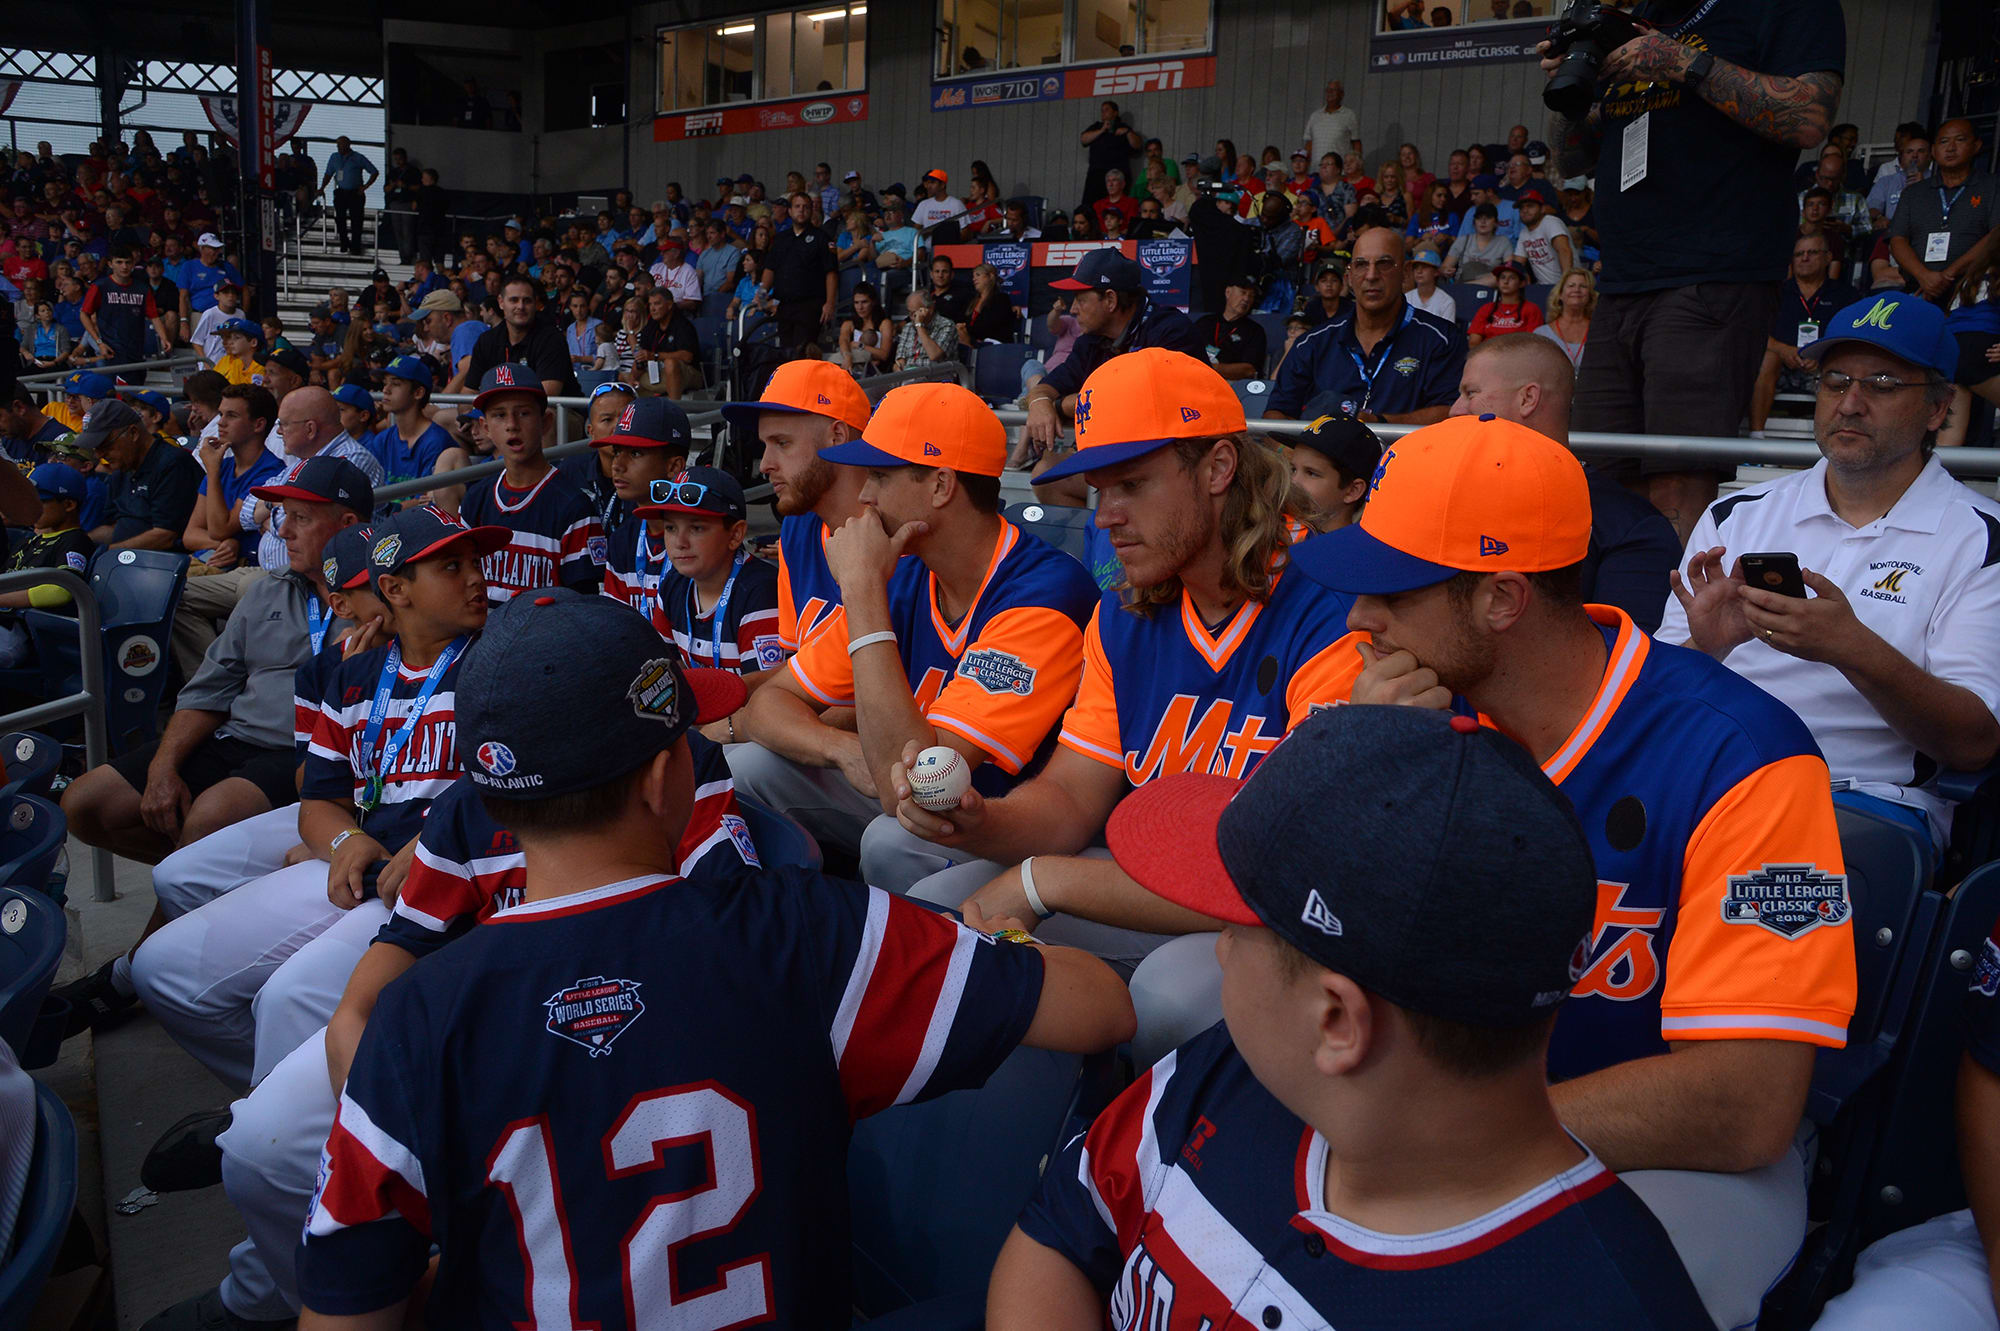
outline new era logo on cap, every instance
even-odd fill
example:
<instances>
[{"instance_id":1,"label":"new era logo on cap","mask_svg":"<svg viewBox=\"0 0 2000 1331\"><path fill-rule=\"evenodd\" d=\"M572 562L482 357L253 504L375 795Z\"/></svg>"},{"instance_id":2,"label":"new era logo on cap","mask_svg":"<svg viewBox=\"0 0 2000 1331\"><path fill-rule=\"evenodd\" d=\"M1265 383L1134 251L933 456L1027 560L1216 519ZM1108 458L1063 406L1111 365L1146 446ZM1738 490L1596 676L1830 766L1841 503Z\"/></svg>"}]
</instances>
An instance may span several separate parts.
<instances>
[{"instance_id":1,"label":"new era logo on cap","mask_svg":"<svg viewBox=\"0 0 2000 1331\"><path fill-rule=\"evenodd\" d=\"M1329 936L1338 937L1343 936L1344 928L1340 919L1331 912L1317 890L1313 889L1309 893L1301 914L1301 922Z\"/></svg>"},{"instance_id":2,"label":"new era logo on cap","mask_svg":"<svg viewBox=\"0 0 2000 1331\"><path fill-rule=\"evenodd\" d=\"M1190 423L1200 419L1201 413L1195 408L1183 406L1179 410L1182 421Z\"/></svg>"},{"instance_id":3,"label":"new era logo on cap","mask_svg":"<svg viewBox=\"0 0 2000 1331\"><path fill-rule=\"evenodd\" d=\"M816 405L828 406L832 405L831 400L824 393L816 394Z\"/></svg>"},{"instance_id":4,"label":"new era logo on cap","mask_svg":"<svg viewBox=\"0 0 2000 1331\"><path fill-rule=\"evenodd\" d=\"M942 456L942 451L933 444L926 441L923 445L923 454L927 457L931 457Z\"/></svg>"},{"instance_id":5,"label":"new era logo on cap","mask_svg":"<svg viewBox=\"0 0 2000 1331\"><path fill-rule=\"evenodd\" d=\"M1483 557L1492 557L1506 554L1509 548L1508 543L1486 535L1481 535L1479 539L1479 554Z\"/></svg>"}]
</instances>

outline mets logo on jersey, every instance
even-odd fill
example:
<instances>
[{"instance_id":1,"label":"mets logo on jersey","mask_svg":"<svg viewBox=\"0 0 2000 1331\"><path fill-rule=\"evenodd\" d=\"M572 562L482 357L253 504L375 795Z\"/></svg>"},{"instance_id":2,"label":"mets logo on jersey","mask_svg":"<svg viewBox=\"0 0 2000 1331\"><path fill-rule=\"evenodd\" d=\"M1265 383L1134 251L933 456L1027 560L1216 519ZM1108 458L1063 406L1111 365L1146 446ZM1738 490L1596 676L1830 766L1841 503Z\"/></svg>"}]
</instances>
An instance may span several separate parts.
<instances>
[{"instance_id":1,"label":"mets logo on jersey","mask_svg":"<svg viewBox=\"0 0 2000 1331\"><path fill-rule=\"evenodd\" d=\"M957 674L974 682L990 694L1012 693L1024 697L1032 692L1036 671L1015 655L993 648L980 648L967 653L958 665Z\"/></svg>"},{"instance_id":2,"label":"mets logo on jersey","mask_svg":"<svg viewBox=\"0 0 2000 1331\"><path fill-rule=\"evenodd\" d=\"M496 776L507 776L516 769L516 758L507 746L497 741L486 741L477 748L476 758L486 770Z\"/></svg>"},{"instance_id":3,"label":"mets logo on jersey","mask_svg":"<svg viewBox=\"0 0 2000 1331\"><path fill-rule=\"evenodd\" d=\"M611 1044L646 1010L638 995L639 983L625 979L596 976L583 979L559 991L543 1002L548 1015L545 1025L549 1032L584 1047L592 1057L608 1056Z\"/></svg>"},{"instance_id":4,"label":"mets logo on jersey","mask_svg":"<svg viewBox=\"0 0 2000 1331\"><path fill-rule=\"evenodd\" d=\"M1786 939L1794 939L1822 925L1837 926L1847 921L1851 913L1845 875L1820 872L1813 863L1764 865L1754 873L1728 876L1726 894L1721 904L1722 918L1726 923L1758 925Z\"/></svg>"},{"instance_id":5,"label":"mets logo on jersey","mask_svg":"<svg viewBox=\"0 0 2000 1331\"><path fill-rule=\"evenodd\" d=\"M1579 998L1596 996L1620 1002L1635 1001L1652 992L1661 975L1654 937L1667 912L1626 903L1624 897L1631 884L1601 881L1597 885L1596 923L1592 937L1585 940L1571 956L1572 995Z\"/></svg>"}]
</instances>

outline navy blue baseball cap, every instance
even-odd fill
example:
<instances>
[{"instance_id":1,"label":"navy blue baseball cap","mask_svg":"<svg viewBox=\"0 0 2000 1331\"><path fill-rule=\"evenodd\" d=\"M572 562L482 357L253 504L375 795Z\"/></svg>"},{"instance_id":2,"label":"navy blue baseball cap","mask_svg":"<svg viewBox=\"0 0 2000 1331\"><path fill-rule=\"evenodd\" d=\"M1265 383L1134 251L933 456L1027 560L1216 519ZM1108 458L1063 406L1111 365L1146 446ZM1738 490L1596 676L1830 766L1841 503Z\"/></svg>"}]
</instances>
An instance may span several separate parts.
<instances>
[{"instance_id":1,"label":"navy blue baseball cap","mask_svg":"<svg viewBox=\"0 0 2000 1331\"><path fill-rule=\"evenodd\" d=\"M1405 1009L1480 1027L1516 1028L1545 1018L1566 995L1589 959L1594 923L1597 879L1590 846L1570 805L1522 747L1471 718L1405 706L1343 706L1312 715L1268 755L1246 781L1190 772L1149 781L1118 804L1107 825L1107 840L1117 864L1154 895L1229 924L1266 927L1315 962ZM1323 847L1337 839L1343 854L1328 857Z\"/></svg>"},{"instance_id":2,"label":"navy blue baseball cap","mask_svg":"<svg viewBox=\"0 0 2000 1331\"><path fill-rule=\"evenodd\" d=\"M1144 272L1135 260L1126 257L1117 246L1108 246L1089 253L1078 263L1071 277L1055 280L1049 284L1052 288L1070 291L1086 290L1139 292L1144 290Z\"/></svg>"},{"instance_id":3,"label":"navy blue baseball cap","mask_svg":"<svg viewBox=\"0 0 2000 1331\"><path fill-rule=\"evenodd\" d=\"M428 558L457 542L470 542L481 557L507 546L513 534L509 529L495 526L469 527L455 517L427 504L405 509L375 525L375 539L369 550L369 572L372 585L379 589L381 577L401 574L408 566Z\"/></svg>"},{"instance_id":4,"label":"navy blue baseball cap","mask_svg":"<svg viewBox=\"0 0 2000 1331\"><path fill-rule=\"evenodd\" d=\"M474 404L483 409L493 398L514 393L525 393L545 402L547 395L540 378L530 367L512 362L504 362L489 369L482 378Z\"/></svg>"},{"instance_id":5,"label":"navy blue baseball cap","mask_svg":"<svg viewBox=\"0 0 2000 1331\"><path fill-rule=\"evenodd\" d=\"M1384 442L1367 425L1348 415L1326 415L1313 420L1304 432L1290 437L1288 441L1293 447L1306 447L1318 452L1351 476L1372 478L1384 452Z\"/></svg>"},{"instance_id":6,"label":"navy blue baseball cap","mask_svg":"<svg viewBox=\"0 0 2000 1331\"><path fill-rule=\"evenodd\" d=\"M675 647L623 601L559 587L518 596L492 613L483 633L466 655L454 689L466 776L481 790L501 797L541 799L596 788L632 771L675 744L693 726L721 720L740 708L748 695L741 676L730 670L684 670Z\"/></svg>"},{"instance_id":7,"label":"navy blue baseball cap","mask_svg":"<svg viewBox=\"0 0 2000 1331\"><path fill-rule=\"evenodd\" d=\"M1830 320L1821 338L1799 349L1801 357L1816 361L1841 342L1857 342L1870 345L1930 372L1947 381L1954 377L1958 358L1956 339L1946 326L1946 314L1935 305L1915 295L1893 292L1864 298L1842 309Z\"/></svg>"},{"instance_id":8,"label":"navy blue baseball cap","mask_svg":"<svg viewBox=\"0 0 2000 1331\"><path fill-rule=\"evenodd\" d=\"M78 371L62 381L63 391L67 394L99 399L109 398L115 393L115 385L109 377L95 372Z\"/></svg>"},{"instance_id":9,"label":"navy blue baseball cap","mask_svg":"<svg viewBox=\"0 0 2000 1331\"><path fill-rule=\"evenodd\" d=\"M294 348L288 346L278 348L270 352L266 358L266 364L282 366L302 378L309 376L311 368L308 360L303 353Z\"/></svg>"},{"instance_id":10,"label":"navy blue baseball cap","mask_svg":"<svg viewBox=\"0 0 2000 1331\"><path fill-rule=\"evenodd\" d=\"M154 390L140 389L127 389L123 394L128 400L145 406L164 416L171 414L171 403L165 395Z\"/></svg>"},{"instance_id":11,"label":"navy blue baseball cap","mask_svg":"<svg viewBox=\"0 0 2000 1331\"><path fill-rule=\"evenodd\" d=\"M691 428L687 414L679 403L665 397L654 396L637 399L625 407L612 432L591 442L593 447L663 448L679 450L684 456L692 446Z\"/></svg>"},{"instance_id":12,"label":"navy blue baseball cap","mask_svg":"<svg viewBox=\"0 0 2000 1331\"><path fill-rule=\"evenodd\" d=\"M352 407L365 410L373 408L374 402L372 395L363 387L350 381L342 384L339 388L332 390L331 395L337 402Z\"/></svg>"},{"instance_id":13,"label":"navy blue baseball cap","mask_svg":"<svg viewBox=\"0 0 2000 1331\"><path fill-rule=\"evenodd\" d=\"M262 331L259 325L244 317L238 316L223 320L217 326L217 333L222 334L239 334L248 336L261 342Z\"/></svg>"},{"instance_id":14,"label":"navy blue baseball cap","mask_svg":"<svg viewBox=\"0 0 2000 1331\"><path fill-rule=\"evenodd\" d=\"M435 385L435 377L430 366L423 358L413 355L399 355L391 360L382 368L384 374L422 385L428 388Z\"/></svg>"},{"instance_id":15,"label":"navy blue baseball cap","mask_svg":"<svg viewBox=\"0 0 2000 1331\"><path fill-rule=\"evenodd\" d=\"M31 471L28 478L38 497L44 499L59 498L72 500L80 505L85 502L87 491L86 480L83 473L63 463L44 463Z\"/></svg>"},{"instance_id":16,"label":"navy blue baseball cap","mask_svg":"<svg viewBox=\"0 0 2000 1331\"><path fill-rule=\"evenodd\" d=\"M364 522L344 527L327 539L323 550L322 575L329 588L344 591L361 589L368 581L370 570L370 552L378 534L378 524Z\"/></svg>"},{"instance_id":17,"label":"navy blue baseball cap","mask_svg":"<svg viewBox=\"0 0 2000 1331\"><path fill-rule=\"evenodd\" d=\"M322 453L305 460L288 479L277 485L252 488L252 495L268 503L303 502L332 503L340 505L366 518L374 508L372 486L366 474L353 463L344 458Z\"/></svg>"},{"instance_id":18,"label":"navy blue baseball cap","mask_svg":"<svg viewBox=\"0 0 2000 1331\"><path fill-rule=\"evenodd\" d=\"M651 483L648 503L635 507L634 514L641 517L667 514L713 516L730 523L747 517L747 502L739 482L727 472L708 466L697 466L686 470L671 480L655 480Z\"/></svg>"},{"instance_id":19,"label":"navy blue baseball cap","mask_svg":"<svg viewBox=\"0 0 2000 1331\"><path fill-rule=\"evenodd\" d=\"M1491 173L1481 173L1473 176L1470 182L1471 187L1491 191L1497 189L1499 182L1498 177Z\"/></svg>"}]
</instances>

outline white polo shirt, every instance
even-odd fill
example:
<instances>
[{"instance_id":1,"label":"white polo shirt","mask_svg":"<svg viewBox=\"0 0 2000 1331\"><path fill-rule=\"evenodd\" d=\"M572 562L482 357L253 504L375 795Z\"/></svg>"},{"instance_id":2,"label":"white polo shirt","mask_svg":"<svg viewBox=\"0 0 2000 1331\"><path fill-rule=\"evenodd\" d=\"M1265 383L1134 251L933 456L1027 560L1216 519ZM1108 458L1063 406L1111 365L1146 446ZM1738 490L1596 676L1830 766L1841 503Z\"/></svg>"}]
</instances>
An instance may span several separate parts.
<instances>
[{"instance_id":1,"label":"white polo shirt","mask_svg":"<svg viewBox=\"0 0 2000 1331\"><path fill-rule=\"evenodd\" d=\"M2000 506L1953 479L1934 456L1886 516L1857 529L1831 511L1824 486L1827 463L1741 491L1712 504L1689 537L1689 552L1725 546L1725 567L1745 552L1787 551L1842 590L1861 622L1927 673L1970 690L1990 709L2000 708ZM1940 845L1949 829L1951 806L1925 787L1940 768L1890 727L1838 669L1781 652L1754 637L1727 656L1726 665L1786 703L1805 721L1823 752L1836 785L1921 809L1927 814ZM1688 643L1687 617L1671 592L1657 637L1670 643Z\"/></svg>"}]
</instances>

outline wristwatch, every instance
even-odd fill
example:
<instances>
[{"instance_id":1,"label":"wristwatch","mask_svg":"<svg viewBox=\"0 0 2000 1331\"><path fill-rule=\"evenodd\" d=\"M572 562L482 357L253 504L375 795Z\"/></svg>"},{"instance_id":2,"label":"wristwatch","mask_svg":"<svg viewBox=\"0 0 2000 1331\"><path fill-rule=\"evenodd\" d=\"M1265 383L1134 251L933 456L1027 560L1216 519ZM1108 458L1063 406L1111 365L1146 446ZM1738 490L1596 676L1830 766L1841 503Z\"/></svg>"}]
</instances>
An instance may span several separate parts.
<instances>
[{"instance_id":1,"label":"wristwatch","mask_svg":"<svg viewBox=\"0 0 2000 1331\"><path fill-rule=\"evenodd\" d=\"M1691 90L1698 91L1709 75L1714 65L1714 57L1710 52L1702 51L1697 53L1684 72L1683 82Z\"/></svg>"}]
</instances>

